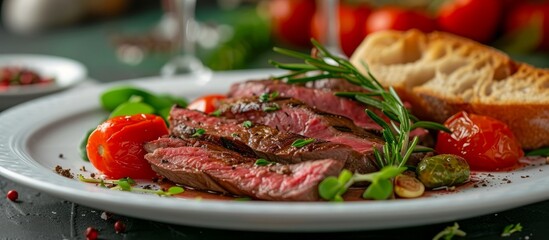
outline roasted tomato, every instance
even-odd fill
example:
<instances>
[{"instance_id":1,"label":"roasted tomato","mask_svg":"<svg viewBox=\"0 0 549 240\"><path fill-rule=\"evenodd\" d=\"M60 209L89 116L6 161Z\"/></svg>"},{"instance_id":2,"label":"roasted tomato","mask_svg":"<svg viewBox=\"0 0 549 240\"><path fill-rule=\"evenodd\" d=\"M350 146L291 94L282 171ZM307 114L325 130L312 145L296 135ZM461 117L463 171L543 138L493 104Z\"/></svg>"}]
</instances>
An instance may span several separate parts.
<instances>
[{"instance_id":1,"label":"roasted tomato","mask_svg":"<svg viewBox=\"0 0 549 240\"><path fill-rule=\"evenodd\" d=\"M306 47L310 45L310 32L311 22L316 9L316 3L312 0L270 0L268 3L268 8L272 24L272 30L275 37L283 42L297 46Z\"/></svg>"},{"instance_id":2,"label":"roasted tomato","mask_svg":"<svg viewBox=\"0 0 549 240\"><path fill-rule=\"evenodd\" d=\"M369 34L373 32L384 30L399 30L403 31L413 29L417 29L424 32L430 32L436 29L436 24L434 20L422 12L413 10L394 7L383 7L376 10L368 17L365 29L366 34Z\"/></svg>"},{"instance_id":3,"label":"roasted tomato","mask_svg":"<svg viewBox=\"0 0 549 240\"><path fill-rule=\"evenodd\" d=\"M437 22L440 30L448 32L472 39L481 42L489 42L493 37L497 30L499 21L502 14L502 0L453 0L443 5L439 10L437 14Z\"/></svg>"},{"instance_id":4,"label":"roasted tomato","mask_svg":"<svg viewBox=\"0 0 549 240\"><path fill-rule=\"evenodd\" d=\"M99 125L91 134L86 147L89 160L95 168L110 178L116 179L118 178L129 177L137 179L150 179L156 176L156 174L144 158L146 152L142 145L146 142L157 139L159 137L168 134L168 129L165 122L161 117L150 114L137 114L130 116L121 116L112 118Z\"/></svg>"},{"instance_id":5,"label":"roasted tomato","mask_svg":"<svg viewBox=\"0 0 549 240\"><path fill-rule=\"evenodd\" d=\"M485 170L492 171L514 166L524 154L519 143L511 131L506 124L498 120L485 116L470 114L463 112L459 112L447 120L444 125L452 131L452 135L441 131L438 135L437 143L435 148L439 153L450 154L461 156L467 160L472 170Z\"/></svg>"},{"instance_id":6,"label":"roasted tomato","mask_svg":"<svg viewBox=\"0 0 549 240\"><path fill-rule=\"evenodd\" d=\"M213 112L217 109L219 105L221 100L225 99L226 97L225 95L217 94L213 94L209 95L206 95L196 99L187 106L188 109L191 109L201 111L208 114Z\"/></svg>"}]
</instances>

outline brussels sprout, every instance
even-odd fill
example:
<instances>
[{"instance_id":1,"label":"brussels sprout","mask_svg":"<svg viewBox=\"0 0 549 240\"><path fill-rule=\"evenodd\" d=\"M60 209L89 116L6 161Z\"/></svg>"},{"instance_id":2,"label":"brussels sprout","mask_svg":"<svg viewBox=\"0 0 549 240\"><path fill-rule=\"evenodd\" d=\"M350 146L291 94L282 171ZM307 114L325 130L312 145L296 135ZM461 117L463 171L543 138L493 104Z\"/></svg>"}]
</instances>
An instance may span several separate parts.
<instances>
[{"instance_id":1,"label":"brussels sprout","mask_svg":"<svg viewBox=\"0 0 549 240\"><path fill-rule=\"evenodd\" d=\"M468 180L470 173L470 169L466 160L462 157L450 154L443 154L425 158L419 162L416 171L419 180L428 188L434 188L444 186L454 186L462 183Z\"/></svg>"}]
</instances>

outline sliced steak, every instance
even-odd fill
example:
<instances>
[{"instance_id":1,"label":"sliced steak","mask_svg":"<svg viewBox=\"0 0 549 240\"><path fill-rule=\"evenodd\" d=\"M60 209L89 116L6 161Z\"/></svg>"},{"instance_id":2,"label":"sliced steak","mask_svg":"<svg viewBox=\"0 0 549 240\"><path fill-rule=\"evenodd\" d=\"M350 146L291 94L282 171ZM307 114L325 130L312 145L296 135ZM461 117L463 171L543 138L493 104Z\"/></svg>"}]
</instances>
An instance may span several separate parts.
<instances>
[{"instance_id":1,"label":"sliced steak","mask_svg":"<svg viewBox=\"0 0 549 240\"><path fill-rule=\"evenodd\" d=\"M359 152L367 154L373 154L374 147L381 147L385 142L378 136L366 131L362 128L358 127L349 119L345 117L320 111L309 106L298 100L291 98L279 98L261 102L258 97L246 97L227 101L220 106L219 110L222 116L240 121L249 121L269 126L278 130L290 132L310 137L347 145ZM264 111L265 108L273 104L279 105L279 111Z\"/></svg>"},{"instance_id":2,"label":"sliced steak","mask_svg":"<svg viewBox=\"0 0 549 240\"><path fill-rule=\"evenodd\" d=\"M346 117L350 119L357 125L369 130L381 130L381 127L370 118L365 112L366 107L381 116L382 113L377 109L365 105L351 99L335 96L333 91L326 89L320 89L310 88L302 86L289 84L276 80L254 80L245 82L233 84L228 95L235 98L246 96L259 96L264 93L269 92L278 92L281 97L295 98L305 103L322 111Z\"/></svg>"},{"instance_id":3,"label":"sliced steak","mask_svg":"<svg viewBox=\"0 0 549 240\"><path fill-rule=\"evenodd\" d=\"M144 156L155 171L176 183L186 185L194 188L251 197L256 199L286 201L312 201L319 200L318 183L328 176L335 176L342 170L343 162L330 159L311 161L288 165L254 166L256 159L242 156L235 152L212 145L206 147L186 146L191 142L176 138L163 138L149 143L147 149L153 151Z\"/></svg>"},{"instance_id":4,"label":"sliced steak","mask_svg":"<svg viewBox=\"0 0 549 240\"><path fill-rule=\"evenodd\" d=\"M170 114L170 130L173 135L183 138L188 138L195 137L204 140L218 143L223 142L227 148L235 151L248 153L252 151L257 155L268 160L285 164L322 159L334 159L344 162L346 168L354 172L366 173L376 171L376 169L373 158L370 154L363 154L354 150L349 146L317 139L313 139L312 142L301 147L296 147L291 144L298 140L307 138L301 135L281 131L264 125L256 124L250 127L243 126L241 121L217 117L209 116L201 112L182 108L174 107ZM203 134L198 134L201 128L204 132Z\"/></svg>"}]
</instances>

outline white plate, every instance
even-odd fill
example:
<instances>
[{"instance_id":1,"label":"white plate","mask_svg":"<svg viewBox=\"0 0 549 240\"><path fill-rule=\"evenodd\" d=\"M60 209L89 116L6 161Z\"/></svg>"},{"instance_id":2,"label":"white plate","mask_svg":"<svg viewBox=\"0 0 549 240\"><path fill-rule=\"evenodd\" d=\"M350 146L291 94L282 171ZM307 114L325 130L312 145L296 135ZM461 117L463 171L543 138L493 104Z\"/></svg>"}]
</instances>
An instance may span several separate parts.
<instances>
[{"instance_id":1,"label":"white plate","mask_svg":"<svg viewBox=\"0 0 549 240\"><path fill-rule=\"evenodd\" d=\"M86 79L87 75L87 70L84 65L74 60L60 57L40 55L20 54L4 54L0 56L0 68L7 67L19 67L32 70L36 72L43 77L51 77L55 79L52 84L42 85L11 86L6 90L0 91L0 110L4 109L29 100L66 89Z\"/></svg>"},{"instance_id":2,"label":"white plate","mask_svg":"<svg viewBox=\"0 0 549 240\"><path fill-rule=\"evenodd\" d=\"M99 107L98 95L106 86L96 86L84 91L70 91L23 104L0 114L0 173L9 179L55 196L95 208L130 216L178 224L231 229L285 231L323 231L379 229L451 221L499 211L543 200L549 199L549 165L540 163L507 173L475 174L475 178L481 180L478 188L471 187L449 194L436 194L432 196L410 200L347 202L342 203L314 202L291 203L285 202L191 200L108 190L57 175L52 169L57 165L72 169L76 174L81 166L94 170L90 164L80 160L77 147L86 130L96 126L106 115ZM207 93L225 93L230 84L236 81L266 77L274 70L257 70L214 73L213 81L204 85L193 81L187 77L174 80L144 79L134 83L153 91L177 94L191 98Z\"/></svg>"}]
</instances>

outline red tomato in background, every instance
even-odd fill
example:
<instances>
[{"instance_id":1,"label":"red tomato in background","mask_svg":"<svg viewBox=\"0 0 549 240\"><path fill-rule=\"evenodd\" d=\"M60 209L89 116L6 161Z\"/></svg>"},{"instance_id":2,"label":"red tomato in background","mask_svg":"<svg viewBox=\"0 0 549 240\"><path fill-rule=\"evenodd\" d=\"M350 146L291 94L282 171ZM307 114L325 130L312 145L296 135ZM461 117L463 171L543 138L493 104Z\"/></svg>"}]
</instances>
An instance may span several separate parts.
<instances>
[{"instance_id":1,"label":"red tomato in background","mask_svg":"<svg viewBox=\"0 0 549 240\"><path fill-rule=\"evenodd\" d=\"M150 179L156 176L150 165L144 158L146 152L142 145L146 142L154 140L164 135L168 134L168 129L163 118L150 114L138 114L130 116L121 116L112 118L99 125L91 134L86 147L89 160L95 168L110 178L117 179L125 177L129 177L137 179Z\"/></svg>"},{"instance_id":2,"label":"red tomato in background","mask_svg":"<svg viewBox=\"0 0 549 240\"><path fill-rule=\"evenodd\" d=\"M218 108L221 101L227 98L225 95L217 94L213 94L209 95L206 95L196 99L187 106L188 109L191 109L201 111L208 114L213 112Z\"/></svg>"},{"instance_id":3,"label":"red tomato in background","mask_svg":"<svg viewBox=\"0 0 549 240\"><path fill-rule=\"evenodd\" d=\"M424 32L430 32L436 30L436 24L434 20L423 13L418 11L393 7L383 7L376 10L368 17L365 29L366 34L383 30L397 30L404 31L412 29L417 29Z\"/></svg>"},{"instance_id":4,"label":"red tomato in background","mask_svg":"<svg viewBox=\"0 0 549 240\"><path fill-rule=\"evenodd\" d=\"M273 34L280 40L287 43L297 46L301 46L303 47L310 46L311 21L316 10L316 5L314 0L270 0L268 3L268 7L271 18Z\"/></svg>"},{"instance_id":5,"label":"red tomato in background","mask_svg":"<svg viewBox=\"0 0 549 240\"><path fill-rule=\"evenodd\" d=\"M515 5L515 7L509 10L509 11L505 18L505 33L511 34L520 30L528 27L532 24L539 24L539 30L541 34L541 38L538 47L542 49L549 50L549 2L522 2ZM534 21L539 21L537 23Z\"/></svg>"},{"instance_id":6,"label":"red tomato in background","mask_svg":"<svg viewBox=\"0 0 549 240\"><path fill-rule=\"evenodd\" d=\"M363 40L366 35L363 31L367 19L371 12L370 8L366 6L357 6L344 4L340 4L338 9L339 23L339 38L342 50L347 56L351 56L354 51ZM320 11L314 14L312 22L311 33L312 37L323 43L323 34L326 32L327 26L324 22L325 18Z\"/></svg>"},{"instance_id":7,"label":"red tomato in background","mask_svg":"<svg viewBox=\"0 0 549 240\"><path fill-rule=\"evenodd\" d=\"M455 0L449 2L441 7L437 14L437 18L438 26L440 30L448 32L475 40L481 42L485 43L491 40L494 36L498 28L498 24L502 14L502 4L501 0Z\"/></svg>"},{"instance_id":8,"label":"red tomato in background","mask_svg":"<svg viewBox=\"0 0 549 240\"><path fill-rule=\"evenodd\" d=\"M454 154L466 158L472 170L499 170L503 168L514 166L524 154L520 144L506 124L498 120L484 116L459 112L447 120L444 125L452 131L452 135L444 132L439 132L437 142L435 149L440 153L449 154Z\"/></svg>"}]
</instances>

